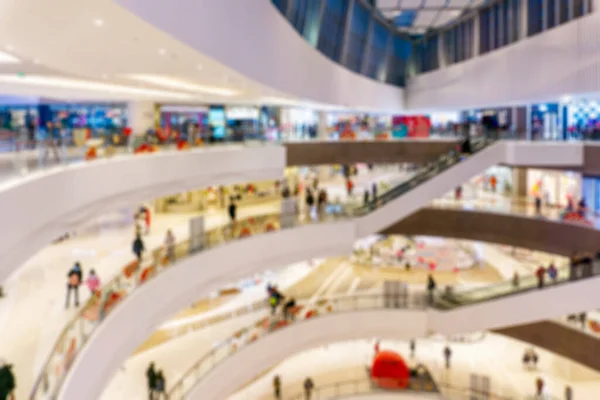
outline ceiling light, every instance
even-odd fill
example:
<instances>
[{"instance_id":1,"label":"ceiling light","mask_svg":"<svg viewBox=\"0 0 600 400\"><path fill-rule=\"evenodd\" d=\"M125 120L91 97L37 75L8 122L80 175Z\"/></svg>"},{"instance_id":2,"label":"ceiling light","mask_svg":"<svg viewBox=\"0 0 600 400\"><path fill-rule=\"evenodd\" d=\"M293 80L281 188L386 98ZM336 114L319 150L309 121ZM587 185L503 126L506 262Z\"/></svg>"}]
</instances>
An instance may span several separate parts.
<instances>
[{"instance_id":1,"label":"ceiling light","mask_svg":"<svg viewBox=\"0 0 600 400\"><path fill-rule=\"evenodd\" d=\"M190 91L192 92L210 94L229 97L237 95L239 93L230 89L224 88L200 85L187 82L165 76L140 74L142 75L129 75L128 77L139 81L173 89Z\"/></svg>"},{"instance_id":2,"label":"ceiling light","mask_svg":"<svg viewBox=\"0 0 600 400\"><path fill-rule=\"evenodd\" d=\"M165 53L167 53L165 49L162 48L158 50L158 53L163 56L167 54Z\"/></svg>"},{"instance_id":3,"label":"ceiling light","mask_svg":"<svg viewBox=\"0 0 600 400\"><path fill-rule=\"evenodd\" d=\"M0 51L0 64L17 64L21 62L19 59L12 55L4 52Z\"/></svg>"},{"instance_id":4,"label":"ceiling light","mask_svg":"<svg viewBox=\"0 0 600 400\"><path fill-rule=\"evenodd\" d=\"M97 91L107 94L115 94L134 95L146 97L158 97L182 100L192 100L196 98L192 95L187 93L163 91L161 90L138 88L129 86L118 85L100 82L88 81L58 77L35 75L18 76L12 75L0 75L0 83L13 84L17 84L33 86L42 86L66 89Z\"/></svg>"},{"instance_id":5,"label":"ceiling light","mask_svg":"<svg viewBox=\"0 0 600 400\"><path fill-rule=\"evenodd\" d=\"M100 76L104 79L108 79L108 74L105 73Z\"/></svg>"},{"instance_id":6,"label":"ceiling light","mask_svg":"<svg viewBox=\"0 0 600 400\"><path fill-rule=\"evenodd\" d=\"M40 64L40 60L36 58L36 59L33 60L33 64Z\"/></svg>"},{"instance_id":7,"label":"ceiling light","mask_svg":"<svg viewBox=\"0 0 600 400\"><path fill-rule=\"evenodd\" d=\"M101 19L95 19L94 21L94 25L98 27L102 27L104 25L104 21Z\"/></svg>"},{"instance_id":8,"label":"ceiling light","mask_svg":"<svg viewBox=\"0 0 600 400\"><path fill-rule=\"evenodd\" d=\"M14 51L14 46L13 46L9 44L10 45L7 45L5 46L8 51Z\"/></svg>"},{"instance_id":9,"label":"ceiling light","mask_svg":"<svg viewBox=\"0 0 600 400\"><path fill-rule=\"evenodd\" d=\"M202 64L198 64L197 67L197 68L200 72L203 68L203 65Z\"/></svg>"}]
</instances>

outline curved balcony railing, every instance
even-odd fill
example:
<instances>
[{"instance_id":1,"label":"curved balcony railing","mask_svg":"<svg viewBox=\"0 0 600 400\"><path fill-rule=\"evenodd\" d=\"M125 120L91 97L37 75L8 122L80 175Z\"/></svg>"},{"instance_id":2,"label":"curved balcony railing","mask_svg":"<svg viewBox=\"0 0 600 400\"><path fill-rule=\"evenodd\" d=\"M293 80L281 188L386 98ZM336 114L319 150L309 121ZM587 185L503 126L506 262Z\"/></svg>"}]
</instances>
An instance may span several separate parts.
<instances>
[{"instance_id":1,"label":"curved balcony railing","mask_svg":"<svg viewBox=\"0 0 600 400\"><path fill-rule=\"evenodd\" d=\"M419 295L406 293L393 295L380 294L368 294L350 295L320 299L312 304L309 299L297 300L297 306L290 310L288 315L278 312L273 315L269 315L270 306L265 305L264 310L267 315L259 319L254 323L238 330L207 353L190 368L184 374L181 379L174 384L167 394L171 400L184 398L192 387L217 365L244 346L252 343L269 334L299 322L334 313L363 310L386 309L425 309L427 305L427 297L423 294Z\"/></svg>"},{"instance_id":2,"label":"curved balcony railing","mask_svg":"<svg viewBox=\"0 0 600 400\"><path fill-rule=\"evenodd\" d=\"M34 385L30 399L49 398L53 399L57 397L61 386L74 360L100 322L125 298L139 286L173 264L164 263L160 251L153 251L152 256L152 264L139 267L136 262L124 267L122 273L101 288L100 293L90 299L76 316L61 332ZM281 229L287 229L306 224L344 220L365 215L413 189L460 162L462 156L457 152L453 151L448 154L441 156L438 160L420 168L412 178L385 193L365 205L355 208L348 206L340 208L339 212L331 214L323 214L311 217L304 214L275 214L253 217L207 231L204 235L201 243L190 248L189 240L176 245L176 260L198 252L221 245L230 241L243 238L260 233L265 233ZM483 138L472 143L472 154L495 142L495 138Z\"/></svg>"}]
</instances>

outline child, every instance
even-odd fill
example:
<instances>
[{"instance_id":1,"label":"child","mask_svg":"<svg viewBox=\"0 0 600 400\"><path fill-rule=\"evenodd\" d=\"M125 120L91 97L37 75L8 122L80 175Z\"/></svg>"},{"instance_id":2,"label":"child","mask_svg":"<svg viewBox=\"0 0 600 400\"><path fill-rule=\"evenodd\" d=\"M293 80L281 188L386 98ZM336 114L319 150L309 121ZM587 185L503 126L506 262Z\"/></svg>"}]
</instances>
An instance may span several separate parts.
<instances>
[{"instance_id":1,"label":"child","mask_svg":"<svg viewBox=\"0 0 600 400\"><path fill-rule=\"evenodd\" d=\"M101 284L100 280L93 269L92 269L85 283L90 291L92 296L100 289Z\"/></svg>"}]
</instances>

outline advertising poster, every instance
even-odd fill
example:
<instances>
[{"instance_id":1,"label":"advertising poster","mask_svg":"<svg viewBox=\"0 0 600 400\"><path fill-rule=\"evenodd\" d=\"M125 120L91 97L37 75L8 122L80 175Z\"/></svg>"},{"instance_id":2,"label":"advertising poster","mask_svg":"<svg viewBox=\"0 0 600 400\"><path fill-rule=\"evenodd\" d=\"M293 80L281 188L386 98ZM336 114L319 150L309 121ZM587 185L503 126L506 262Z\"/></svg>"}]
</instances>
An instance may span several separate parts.
<instances>
[{"instance_id":1,"label":"advertising poster","mask_svg":"<svg viewBox=\"0 0 600 400\"><path fill-rule=\"evenodd\" d=\"M396 116L391 120L394 127L393 133L394 137L425 138L429 137L431 128L431 119L427 116Z\"/></svg>"}]
</instances>

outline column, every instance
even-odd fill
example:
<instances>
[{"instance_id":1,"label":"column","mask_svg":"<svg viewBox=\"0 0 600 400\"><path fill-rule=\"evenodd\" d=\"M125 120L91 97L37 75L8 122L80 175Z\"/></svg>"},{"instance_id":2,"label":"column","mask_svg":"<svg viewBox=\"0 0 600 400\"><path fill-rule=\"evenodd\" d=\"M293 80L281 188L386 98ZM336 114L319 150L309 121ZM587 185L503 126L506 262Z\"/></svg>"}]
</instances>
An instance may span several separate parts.
<instances>
[{"instance_id":1,"label":"column","mask_svg":"<svg viewBox=\"0 0 600 400\"><path fill-rule=\"evenodd\" d=\"M438 57L438 63L440 68L444 68L447 64L446 56L446 52L444 50L445 39L445 35L441 34L438 34L438 47L437 51Z\"/></svg>"},{"instance_id":2,"label":"column","mask_svg":"<svg viewBox=\"0 0 600 400\"><path fill-rule=\"evenodd\" d=\"M473 47L472 52L472 57L474 58L478 56L479 55L480 45L480 18L478 14L474 19L473 22L473 29L471 33L473 38L472 43Z\"/></svg>"},{"instance_id":3,"label":"column","mask_svg":"<svg viewBox=\"0 0 600 400\"><path fill-rule=\"evenodd\" d=\"M520 1L520 19L521 17L520 24L520 33L519 31L520 38L518 39L523 39L527 37L528 35L528 1L524 0Z\"/></svg>"},{"instance_id":4,"label":"column","mask_svg":"<svg viewBox=\"0 0 600 400\"><path fill-rule=\"evenodd\" d=\"M150 129L155 127L157 118L156 113L157 112L155 103L149 101L129 102L127 108L127 116L128 126L132 131L132 136L140 136L145 134Z\"/></svg>"},{"instance_id":5,"label":"column","mask_svg":"<svg viewBox=\"0 0 600 400\"><path fill-rule=\"evenodd\" d=\"M323 111L319 111L318 113L317 134L317 138L320 140L328 140L329 138L328 116L327 112Z\"/></svg>"},{"instance_id":6,"label":"column","mask_svg":"<svg viewBox=\"0 0 600 400\"><path fill-rule=\"evenodd\" d=\"M527 168L512 168L513 178L513 196L518 197L527 197Z\"/></svg>"}]
</instances>

